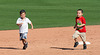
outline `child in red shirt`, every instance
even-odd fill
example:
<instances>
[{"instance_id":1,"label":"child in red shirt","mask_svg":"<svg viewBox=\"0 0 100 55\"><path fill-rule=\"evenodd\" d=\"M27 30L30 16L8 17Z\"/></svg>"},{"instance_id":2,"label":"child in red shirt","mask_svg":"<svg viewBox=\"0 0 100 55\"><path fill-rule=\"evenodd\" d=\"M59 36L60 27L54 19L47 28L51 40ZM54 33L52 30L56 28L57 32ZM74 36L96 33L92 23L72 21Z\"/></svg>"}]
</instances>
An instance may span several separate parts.
<instances>
[{"instance_id":1,"label":"child in red shirt","mask_svg":"<svg viewBox=\"0 0 100 55\"><path fill-rule=\"evenodd\" d=\"M73 38L75 41L74 47L77 47L79 43L78 44L77 37L80 36L84 44L83 45L83 49L87 49L87 46L85 42L86 42L86 30L85 26L86 22L84 17L82 16L83 14L83 10L82 9L78 9L77 12L76 22L75 27L74 27L76 31L75 32L73 36Z\"/></svg>"}]
</instances>

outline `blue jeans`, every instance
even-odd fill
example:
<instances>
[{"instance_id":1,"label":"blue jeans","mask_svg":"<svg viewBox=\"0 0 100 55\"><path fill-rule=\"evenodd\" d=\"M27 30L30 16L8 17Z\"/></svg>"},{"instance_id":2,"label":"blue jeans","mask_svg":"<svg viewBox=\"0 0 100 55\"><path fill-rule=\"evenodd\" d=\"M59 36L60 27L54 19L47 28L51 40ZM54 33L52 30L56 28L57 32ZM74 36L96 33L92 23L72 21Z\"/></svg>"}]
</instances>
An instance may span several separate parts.
<instances>
[{"instance_id":1,"label":"blue jeans","mask_svg":"<svg viewBox=\"0 0 100 55\"><path fill-rule=\"evenodd\" d=\"M20 40L27 39L27 33L29 32L24 32L26 33L20 33Z\"/></svg>"}]
</instances>

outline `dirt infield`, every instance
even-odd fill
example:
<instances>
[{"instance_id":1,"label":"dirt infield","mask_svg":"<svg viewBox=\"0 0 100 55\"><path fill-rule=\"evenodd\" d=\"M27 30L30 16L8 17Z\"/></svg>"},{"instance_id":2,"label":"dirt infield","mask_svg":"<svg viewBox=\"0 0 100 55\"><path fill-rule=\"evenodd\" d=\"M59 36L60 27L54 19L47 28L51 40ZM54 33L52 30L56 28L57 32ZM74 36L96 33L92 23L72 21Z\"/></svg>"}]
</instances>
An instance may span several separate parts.
<instances>
[{"instance_id":1,"label":"dirt infield","mask_svg":"<svg viewBox=\"0 0 100 55\"><path fill-rule=\"evenodd\" d=\"M88 49L86 50L82 50L83 46L81 45L80 44L77 48L73 48L74 40L73 42L72 36L74 32L74 31L73 27L67 27L51 28L45 28L39 29L29 30L28 37L29 46L28 46L27 50L22 50L22 46L23 47L21 42L19 41L19 37L18 30L12 30L0 31L0 55L99 55L100 53L100 35L99 37L100 33L100 25L96 25L92 26L87 26L87 41L92 42L90 43L92 44L88 45ZM78 37L79 41L81 41L80 38L79 39Z\"/></svg>"}]
</instances>

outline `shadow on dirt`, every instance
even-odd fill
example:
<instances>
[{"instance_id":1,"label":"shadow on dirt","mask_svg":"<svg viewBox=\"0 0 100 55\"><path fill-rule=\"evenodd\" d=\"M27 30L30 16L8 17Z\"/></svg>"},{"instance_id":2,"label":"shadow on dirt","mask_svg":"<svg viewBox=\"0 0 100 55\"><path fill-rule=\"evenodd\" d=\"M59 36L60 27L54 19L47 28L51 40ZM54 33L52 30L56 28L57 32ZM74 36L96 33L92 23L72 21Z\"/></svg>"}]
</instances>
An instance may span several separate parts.
<instances>
[{"instance_id":1,"label":"shadow on dirt","mask_svg":"<svg viewBox=\"0 0 100 55\"><path fill-rule=\"evenodd\" d=\"M68 50L82 50L80 49L69 48L66 48L54 47L49 47L53 49L57 49Z\"/></svg>"},{"instance_id":2,"label":"shadow on dirt","mask_svg":"<svg viewBox=\"0 0 100 55\"><path fill-rule=\"evenodd\" d=\"M0 49L12 49L17 50L21 50L23 49L11 47L0 47Z\"/></svg>"}]
</instances>

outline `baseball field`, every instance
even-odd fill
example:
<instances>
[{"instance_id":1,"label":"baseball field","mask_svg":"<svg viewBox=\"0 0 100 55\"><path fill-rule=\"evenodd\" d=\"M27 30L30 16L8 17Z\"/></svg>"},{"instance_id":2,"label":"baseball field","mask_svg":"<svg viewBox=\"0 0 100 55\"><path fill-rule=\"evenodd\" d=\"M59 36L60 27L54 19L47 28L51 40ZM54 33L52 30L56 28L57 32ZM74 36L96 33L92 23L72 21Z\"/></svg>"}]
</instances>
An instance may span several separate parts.
<instances>
[{"instance_id":1,"label":"baseball field","mask_svg":"<svg viewBox=\"0 0 100 55\"><path fill-rule=\"evenodd\" d=\"M99 35L100 31L100 17L99 19L100 11L100 0L0 0L0 55L99 55L100 53L100 39ZM86 22L87 34L86 32L87 37L87 41L88 41L91 43L86 50L81 49L84 48L82 47L84 46L80 45L76 48L73 48L74 42L72 38L72 34L73 36L75 29L74 31L73 27L75 23L75 18L77 14L76 11L80 8L84 10L84 15L82 15L86 18ZM31 30L30 28L31 28L29 24L29 31L28 36L27 42L28 40L29 44L29 45L27 49L26 50L22 50L22 44L19 40L19 30L18 32L19 27L16 24L17 19L20 17L19 12L22 9L26 10L26 17L28 17L32 22L34 26L34 30ZM79 39L78 37L79 41L81 41L80 37Z\"/></svg>"}]
</instances>

